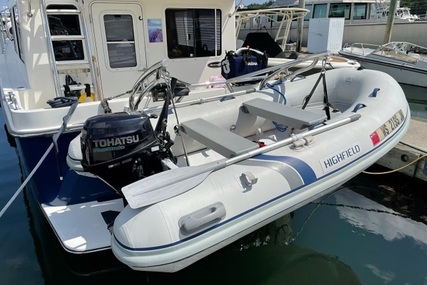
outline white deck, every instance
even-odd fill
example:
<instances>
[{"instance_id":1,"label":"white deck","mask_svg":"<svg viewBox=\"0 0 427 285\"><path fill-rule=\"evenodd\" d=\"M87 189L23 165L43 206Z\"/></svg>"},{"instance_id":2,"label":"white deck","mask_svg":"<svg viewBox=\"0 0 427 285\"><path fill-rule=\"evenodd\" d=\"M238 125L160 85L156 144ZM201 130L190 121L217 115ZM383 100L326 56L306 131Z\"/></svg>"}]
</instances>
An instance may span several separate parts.
<instances>
[{"instance_id":1,"label":"white deck","mask_svg":"<svg viewBox=\"0 0 427 285\"><path fill-rule=\"evenodd\" d=\"M109 248L111 244L111 235L101 214L102 212L111 211L121 211L123 208L123 199L109 200L111 201L101 202L95 201L73 205L55 206L51 206L46 204L42 204L42 208L49 221L56 233L63 246L67 251L75 253L83 253L102 249Z\"/></svg>"}]
</instances>

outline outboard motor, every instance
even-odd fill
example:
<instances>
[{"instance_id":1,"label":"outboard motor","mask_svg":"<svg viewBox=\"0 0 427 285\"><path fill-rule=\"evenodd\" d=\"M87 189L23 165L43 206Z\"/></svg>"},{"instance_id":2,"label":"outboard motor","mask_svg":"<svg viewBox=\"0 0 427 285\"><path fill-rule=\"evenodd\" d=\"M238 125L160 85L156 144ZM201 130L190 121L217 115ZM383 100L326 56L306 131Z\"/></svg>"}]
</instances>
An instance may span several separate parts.
<instances>
[{"instance_id":1,"label":"outboard motor","mask_svg":"<svg viewBox=\"0 0 427 285\"><path fill-rule=\"evenodd\" d=\"M166 157L173 158L169 149L172 144L169 138L158 137L152 127L150 119L147 115L142 114L114 113L95 116L86 120L81 133L81 146L83 158L82 163L83 169L98 176L115 188L119 192L122 187L137 180L164 170L160 160Z\"/></svg>"}]
</instances>

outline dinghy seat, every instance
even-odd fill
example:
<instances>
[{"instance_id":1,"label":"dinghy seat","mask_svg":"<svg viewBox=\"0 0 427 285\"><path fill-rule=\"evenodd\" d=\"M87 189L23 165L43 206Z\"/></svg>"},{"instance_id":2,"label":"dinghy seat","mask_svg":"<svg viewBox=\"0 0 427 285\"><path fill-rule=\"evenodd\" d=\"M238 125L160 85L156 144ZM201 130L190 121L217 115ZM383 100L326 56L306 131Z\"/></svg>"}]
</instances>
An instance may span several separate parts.
<instances>
[{"instance_id":1,"label":"dinghy seat","mask_svg":"<svg viewBox=\"0 0 427 285\"><path fill-rule=\"evenodd\" d=\"M211 149L228 158L239 155L241 154L259 148L258 144L240 136L225 129L217 126L205 120L199 118L181 123L181 130L189 136Z\"/></svg>"},{"instance_id":2,"label":"dinghy seat","mask_svg":"<svg viewBox=\"0 0 427 285\"><path fill-rule=\"evenodd\" d=\"M327 119L326 115L309 111L270 101L258 98L243 103L242 112L248 113L271 120L281 124L287 125L299 129L301 129L314 126L325 121Z\"/></svg>"}]
</instances>

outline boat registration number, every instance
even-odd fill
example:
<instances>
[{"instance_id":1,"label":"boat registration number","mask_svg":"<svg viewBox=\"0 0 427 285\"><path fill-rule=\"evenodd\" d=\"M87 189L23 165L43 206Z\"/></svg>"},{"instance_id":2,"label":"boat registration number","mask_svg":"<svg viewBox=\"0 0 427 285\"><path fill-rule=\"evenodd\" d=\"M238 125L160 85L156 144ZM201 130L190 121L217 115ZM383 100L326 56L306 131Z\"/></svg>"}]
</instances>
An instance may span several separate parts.
<instances>
[{"instance_id":1,"label":"boat registration number","mask_svg":"<svg viewBox=\"0 0 427 285\"><path fill-rule=\"evenodd\" d=\"M394 115L375 131L370 135L371 140L374 146L377 144L390 134L396 129L400 126L404 119L404 115L402 111L402 110L397 111Z\"/></svg>"}]
</instances>

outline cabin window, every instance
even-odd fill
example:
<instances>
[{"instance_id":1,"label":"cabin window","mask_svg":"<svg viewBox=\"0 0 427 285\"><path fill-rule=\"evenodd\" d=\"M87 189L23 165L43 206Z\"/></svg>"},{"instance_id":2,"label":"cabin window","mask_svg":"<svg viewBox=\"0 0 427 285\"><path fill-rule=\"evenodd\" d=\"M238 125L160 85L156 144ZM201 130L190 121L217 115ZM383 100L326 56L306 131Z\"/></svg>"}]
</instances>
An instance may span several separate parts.
<instances>
[{"instance_id":1,"label":"cabin window","mask_svg":"<svg viewBox=\"0 0 427 285\"><path fill-rule=\"evenodd\" d=\"M135 67L137 64L134 32L132 15L126 14L106 14L104 17L104 22L106 37L109 62L111 68L124 68Z\"/></svg>"},{"instance_id":2,"label":"cabin window","mask_svg":"<svg viewBox=\"0 0 427 285\"><path fill-rule=\"evenodd\" d=\"M80 26L80 21L77 8L71 5L48 5L47 7L49 28L51 37L54 54L56 61L64 61L83 60L84 58L83 37Z\"/></svg>"},{"instance_id":3,"label":"cabin window","mask_svg":"<svg viewBox=\"0 0 427 285\"><path fill-rule=\"evenodd\" d=\"M22 49L22 38L21 34L19 12L18 14L17 6L14 6L12 10L12 14L11 18L12 24L12 31L14 43L14 47L16 52L19 56L22 61L24 62L24 55Z\"/></svg>"},{"instance_id":4,"label":"cabin window","mask_svg":"<svg viewBox=\"0 0 427 285\"><path fill-rule=\"evenodd\" d=\"M313 18L326 18L327 16L327 4L316 4L318 5L313 5Z\"/></svg>"},{"instance_id":5,"label":"cabin window","mask_svg":"<svg viewBox=\"0 0 427 285\"><path fill-rule=\"evenodd\" d=\"M354 4L353 19L357 20L362 19L367 19L367 12L368 14L367 4L363 3L356 3L358 4Z\"/></svg>"},{"instance_id":6,"label":"cabin window","mask_svg":"<svg viewBox=\"0 0 427 285\"><path fill-rule=\"evenodd\" d=\"M305 15L304 20L309 20L311 18L313 9L313 5L311 4L309 4L305 6L305 10L306 9L310 11Z\"/></svg>"},{"instance_id":7,"label":"cabin window","mask_svg":"<svg viewBox=\"0 0 427 285\"><path fill-rule=\"evenodd\" d=\"M329 18L344 18L347 20L351 19L350 18L350 9L351 5L350 3L346 3L346 4L341 3L339 4L330 4L329 14Z\"/></svg>"},{"instance_id":8,"label":"cabin window","mask_svg":"<svg viewBox=\"0 0 427 285\"><path fill-rule=\"evenodd\" d=\"M217 56L221 54L221 11L216 9L166 9L166 25L167 35L168 57L173 58L202 57L213 56Z\"/></svg>"}]
</instances>

